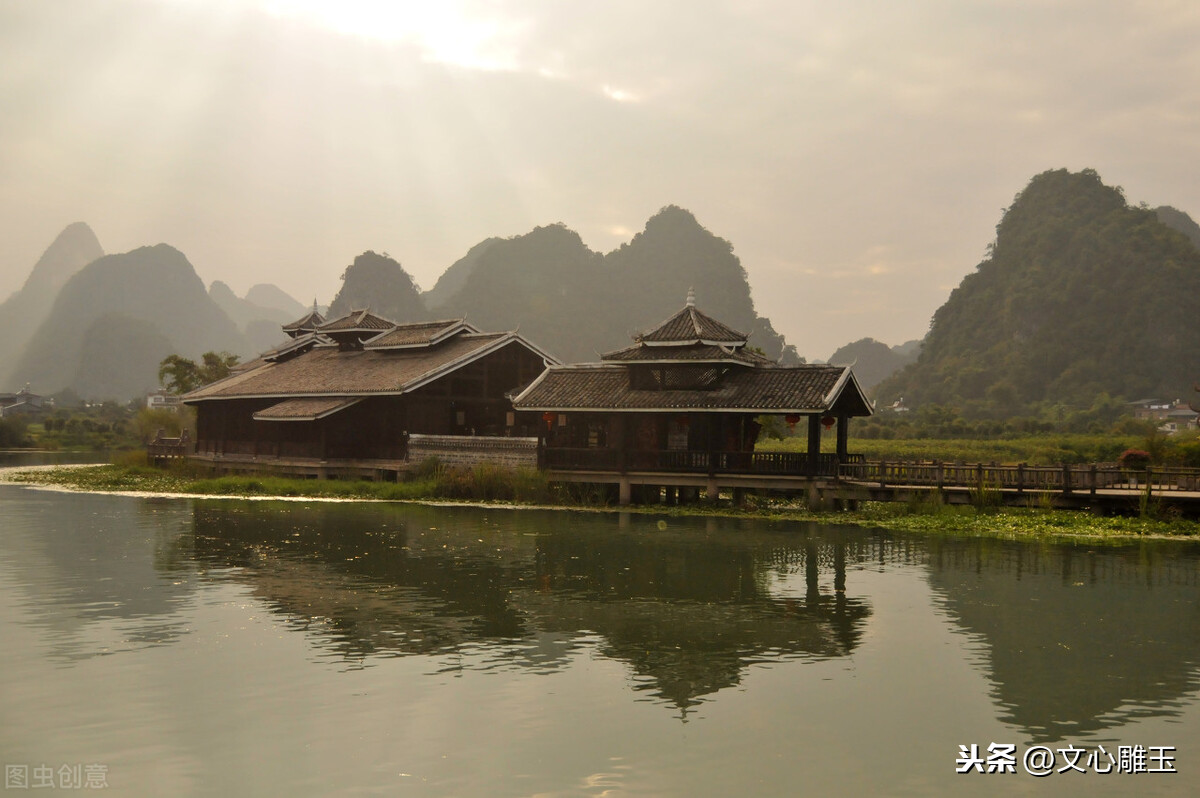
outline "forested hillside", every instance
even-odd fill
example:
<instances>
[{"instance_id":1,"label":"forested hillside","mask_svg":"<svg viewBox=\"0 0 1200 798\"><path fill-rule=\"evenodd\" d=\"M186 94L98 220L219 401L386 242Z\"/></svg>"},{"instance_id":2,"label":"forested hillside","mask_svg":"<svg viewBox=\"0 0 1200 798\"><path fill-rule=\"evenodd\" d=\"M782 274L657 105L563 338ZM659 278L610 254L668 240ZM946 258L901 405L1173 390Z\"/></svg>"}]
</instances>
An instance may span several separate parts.
<instances>
[{"instance_id":1,"label":"forested hillside","mask_svg":"<svg viewBox=\"0 0 1200 798\"><path fill-rule=\"evenodd\" d=\"M343 285L329 306L329 318L337 318L351 311L369 308L376 314L396 322L420 321L427 318L426 310L414 281L398 262L386 254L367 251L355 258L342 274Z\"/></svg>"},{"instance_id":2,"label":"forested hillside","mask_svg":"<svg viewBox=\"0 0 1200 798\"><path fill-rule=\"evenodd\" d=\"M881 385L877 395L883 403L903 395L908 404L941 403L998 414L1019 412L1038 402L1090 406L1102 393L1132 399L1153 396L1184 397L1200 374L1200 252L1182 233L1164 224L1153 209L1129 207L1120 189L1104 185L1096 171L1054 170L1036 176L1003 215L988 257L956 289L935 314L918 361Z\"/></svg>"},{"instance_id":3,"label":"forested hillside","mask_svg":"<svg viewBox=\"0 0 1200 798\"><path fill-rule=\"evenodd\" d=\"M755 313L745 272L729 243L703 228L690 212L670 205L651 218L643 231L626 244L604 256L589 249L577 233L560 224L538 228L525 235L507 239L489 239L454 266L457 289L438 304L436 316L466 316L478 326L489 329L519 329L531 339L567 362L594 361L599 353L628 345L632 333L654 326L682 307L690 287L695 289L698 307L738 330L751 334L751 343L762 348L770 357L797 361L794 347L787 346L768 320Z\"/></svg>"},{"instance_id":4,"label":"forested hillside","mask_svg":"<svg viewBox=\"0 0 1200 798\"><path fill-rule=\"evenodd\" d=\"M893 348L872 338L864 338L841 347L830 356L827 362L831 364L852 366L856 378L863 389L869 392L882 381L915 360L919 351L919 342L913 341Z\"/></svg>"}]
</instances>

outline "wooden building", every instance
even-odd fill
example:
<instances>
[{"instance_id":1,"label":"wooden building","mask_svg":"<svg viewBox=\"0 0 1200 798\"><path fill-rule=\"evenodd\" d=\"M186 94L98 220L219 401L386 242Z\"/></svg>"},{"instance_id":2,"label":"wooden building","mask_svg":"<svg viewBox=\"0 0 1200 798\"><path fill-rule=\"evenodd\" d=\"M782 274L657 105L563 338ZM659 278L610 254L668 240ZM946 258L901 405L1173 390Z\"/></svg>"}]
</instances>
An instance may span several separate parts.
<instances>
[{"instance_id":1,"label":"wooden building","mask_svg":"<svg viewBox=\"0 0 1200 798\"><path fill-rule=\"evenodd\" d=\"M747 336L698 311L690 294L684 308L653 329L635 337L634 346L604 354L601 363L563 366L552 365L513 401L516 408L542 420L544 466L557 471L694 473L699 474L773 474L809 477L836 476L839 463L848 463L847 434L849 418L870 415L873 410L849 367L822 365L781 366L748 348ZM804 424L808 435L806 452L755 452L759 426L755 419L764 414L784 416L790 426ZM836 453L820 454L823 428L837 435Z\"/></svg>"},{"instance_id":2,"label":"wooden building","mask_svg":"<svg viewBox=\"0 0 1200 798\"><path fill-rule=\"evenodd\" d=\"M292 339L285 345L236 369L230 376L185 395L183 401L197 410L196 458L228 463L231 459L271 464L344 461L404 463L410 434L511 436L523 434L507 397L522 388L556 360L514 332L483 333L461 319L397 324L362 309L328 322L315 311L284 328Z\"/></svg>"}]
</instances>

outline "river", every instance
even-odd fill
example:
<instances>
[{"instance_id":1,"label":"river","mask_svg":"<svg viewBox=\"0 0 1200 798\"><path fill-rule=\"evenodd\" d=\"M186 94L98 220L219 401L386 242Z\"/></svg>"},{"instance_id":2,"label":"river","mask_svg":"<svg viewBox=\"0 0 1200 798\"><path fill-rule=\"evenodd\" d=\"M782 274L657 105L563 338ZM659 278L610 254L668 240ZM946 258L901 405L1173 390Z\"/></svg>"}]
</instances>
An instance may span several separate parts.
<instances>
[{"instance_id":1,"label":"river","mask_svg":"<svg viewBox=\"0 0 1200 798\"><path fill-rule=\"evenodd\" d=\"M1115 546L918 537L855 528L744 520L384 504L173 499L65 493L2 483L0 490L0 752L8 788L99 786L127 795L710 796L747 795L1193 794L1200 763L1200 544L1151 540ZM1045 749L1053 759L1050 775L1031 776L1027 756Z\"/></svg>"}]
</instances>

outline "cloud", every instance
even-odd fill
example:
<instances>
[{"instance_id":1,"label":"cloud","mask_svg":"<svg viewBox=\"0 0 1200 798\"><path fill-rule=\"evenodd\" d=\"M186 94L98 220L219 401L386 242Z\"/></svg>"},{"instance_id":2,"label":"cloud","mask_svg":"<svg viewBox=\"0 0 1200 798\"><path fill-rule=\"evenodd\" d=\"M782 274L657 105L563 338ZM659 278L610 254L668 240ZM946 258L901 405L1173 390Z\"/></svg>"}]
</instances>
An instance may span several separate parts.
<instances>
[{"instance_id":1,"label":"cloud","mask_svg":"<svg viewBox=\"0 0 1200 798\"><path fill-rule=\"evenodd\" d=\"M562 220L597 248L612 248L664 204L680 204L734 247L751 279L758 308L805 353L819 354L867 334L890 343L924 334L932 310L979 260L1003 209L1034 174L1050 168L1095 168L1131 198L1200 212L1200 86L1197 82L1200 7L1184 2L1127 3L915 0L909 3L534 1L409 4L373 23L363 3L114 0L103 4L70 1L0 6L0 295L17 288L39 253L68 222L87 219L110 251L166 240L186 252L204 276L244 289L253 282L274 281L298 296L332 296L341 269L366 248L393 252L424 286L483 237L520 234L535 226ZM853 286L854 296L826 291L830 282Z\"/></svg>"}]
</instances>

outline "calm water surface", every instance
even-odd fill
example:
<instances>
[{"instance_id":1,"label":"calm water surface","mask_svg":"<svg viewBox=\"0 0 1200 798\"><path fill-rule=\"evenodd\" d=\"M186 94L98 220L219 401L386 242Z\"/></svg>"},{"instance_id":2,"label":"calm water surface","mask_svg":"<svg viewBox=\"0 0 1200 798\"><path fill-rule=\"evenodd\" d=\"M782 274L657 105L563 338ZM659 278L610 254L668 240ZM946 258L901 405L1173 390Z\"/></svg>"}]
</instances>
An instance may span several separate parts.
<instances>
[{"instance_id":1,"label":"calm water surface","mask_svg":"<svg viewBox=\"0 0 1200 798\"><path fill-rule=\"evenodd\" d=\"M134 795L540 795L1131 794L1194 795L1200 768L1200 546L1158 542L1112 547L919 538L830 526L621 515L355 504L209 501L70 494L0 484L0 758L8 766L103 764L111 792ZM1027 776L1019 757L1031 747L1172 746L1176 774ZM960 744L1014 743L1018 773L955 775Z\"/></svg>"}]
</instances>

